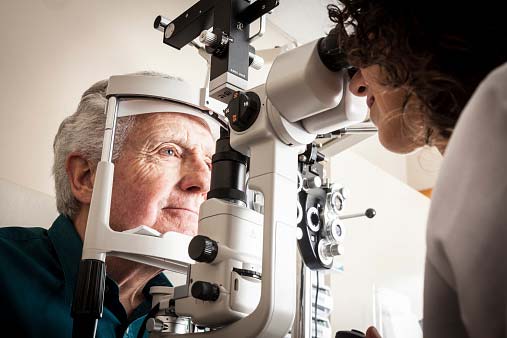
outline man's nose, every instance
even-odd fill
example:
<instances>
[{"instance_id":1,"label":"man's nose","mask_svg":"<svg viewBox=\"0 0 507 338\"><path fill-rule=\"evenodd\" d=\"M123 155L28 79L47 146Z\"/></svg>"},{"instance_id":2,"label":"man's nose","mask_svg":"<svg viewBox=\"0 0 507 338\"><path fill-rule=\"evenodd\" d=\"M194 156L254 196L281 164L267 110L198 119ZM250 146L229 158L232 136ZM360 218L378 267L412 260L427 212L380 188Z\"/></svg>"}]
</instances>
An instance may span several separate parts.
<instances>
[{"instance_id":1,"label":"man's nose","mask_svg":"<svg viewBox=\"0 0 507 338\"><path fill-rule=\"evenodd\" d=\"M180 181L180 188L186 192L199 193L207 193L210 188L210 184L211 172L209 169L208 165L202 157L193 156L188 159L182 168L182 177Z\"/></svg>"},{"instance_id":2,"label":"man's nose","mask_svg":"<svg viewBox=\"0 0 507 338\"><path fill-rule=\"evenodd\" d=\"M361 70L357 70L353 76L349 84L349 89L352 93L353 94L357 96L366 96L368 87L363 76L361 72Z\"/></svg>"}]
</instances>

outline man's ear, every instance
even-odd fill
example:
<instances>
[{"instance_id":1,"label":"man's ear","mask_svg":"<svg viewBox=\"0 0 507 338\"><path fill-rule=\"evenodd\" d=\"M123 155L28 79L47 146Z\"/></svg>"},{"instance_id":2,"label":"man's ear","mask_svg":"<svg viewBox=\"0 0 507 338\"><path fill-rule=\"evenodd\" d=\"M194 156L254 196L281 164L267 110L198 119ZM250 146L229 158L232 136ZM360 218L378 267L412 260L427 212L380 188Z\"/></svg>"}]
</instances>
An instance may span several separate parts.
<instances>
[{"instance_id":1,"label":"man's ear","mask_svg":"<svg viewBox=\"0 0 507 338\"><path fill-rule=\"evenodd\" d=\"M71 188L73 194L76 199L83 204L90 204L91 200L96 169L94 165L81 154L76 152L72 152L67 157L65 165Z\"/></svg>"}]
</instances>

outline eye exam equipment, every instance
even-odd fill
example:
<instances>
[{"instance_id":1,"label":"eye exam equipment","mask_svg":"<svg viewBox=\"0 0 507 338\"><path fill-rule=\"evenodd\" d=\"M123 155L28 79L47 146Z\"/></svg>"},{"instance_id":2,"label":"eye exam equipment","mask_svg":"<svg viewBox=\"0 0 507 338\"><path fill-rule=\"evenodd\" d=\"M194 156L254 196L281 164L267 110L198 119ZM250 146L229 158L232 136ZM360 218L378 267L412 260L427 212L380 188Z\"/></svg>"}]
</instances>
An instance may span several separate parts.
<instances>
[{"instance_id":1,"label":"eye exam equipment","mask_svg":"<svg viewBox=\"0 0 507 338\"><path fill-rule=\"evenodd\" d=\"M201 0L172 21L160 16L155 19L154 27L163 33L163 42L177 50L199 38L210 58L210 87L197 91L176 80L135 76L114 76L110 78L107 93L106 122L101 160L98 165L72 311L74 320L73 337L94 337L98 320L102 314L105 280L105 255L112 255L188 275L187 283L179 287L152 287L153 306L144 324L152 338L179 335L187 337L261 337L265 338L312 337L310 270L330 270L336 257L342 253L345 226L340 215L348 196L346 188L330 182L324 177L323 158L315 142L318 136L346 130L367 119L367 108L363 98L353 96L347 89L349 66L344 61L333 31L327 36L279 55L274 61L265 84L248 90L248 68L263 65L250 43L257 34L250 36L249 25L257 20L265 20L265 15L278 6L278 1L262 0ZM192 238L175 232L161 234L143 225L126 232L115 232L108 226L113 176L112 150L116 119L123 116L158 111L180 112L199 116L220 128L212 169L210 192L200 209L198 235ZM341 335L358 333L339 331Z\"/></svg>"}]
</instances>

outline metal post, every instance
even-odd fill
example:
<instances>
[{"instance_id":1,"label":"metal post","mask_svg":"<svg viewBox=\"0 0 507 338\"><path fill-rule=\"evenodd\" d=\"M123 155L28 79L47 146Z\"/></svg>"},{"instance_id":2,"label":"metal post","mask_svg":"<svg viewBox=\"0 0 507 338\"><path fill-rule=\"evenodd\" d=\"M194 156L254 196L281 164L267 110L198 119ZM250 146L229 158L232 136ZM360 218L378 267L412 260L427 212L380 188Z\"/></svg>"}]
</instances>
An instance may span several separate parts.
<instances>
[{"instance_id":1,"label":"metal post","mask_svg":"<svg viewBox=\"0 0 507 338\"><path fill-rule=\"evenodd\" d=\"M112 156L114 141L116 123L118 108L118 103L117 98L113 96L108 99L106 110L106 121L104 133L104 137L101 157L101 161L112 162Z\"/></svg>"},{"instance_id":2,"label":"metal post","mask_svg":"<svg viewBox=\"0 0 507 338\"><path fill-rule=\"evenodd\" d=\"M312 276L311 271L303 262L299 253L298 252L297 269L297 281L296 288L297 292L296 303L296 314L291 334L292 338L311 338L312 319L311 312L312 301L311 297L312 285Z\"/></svg>"}]
</instances>

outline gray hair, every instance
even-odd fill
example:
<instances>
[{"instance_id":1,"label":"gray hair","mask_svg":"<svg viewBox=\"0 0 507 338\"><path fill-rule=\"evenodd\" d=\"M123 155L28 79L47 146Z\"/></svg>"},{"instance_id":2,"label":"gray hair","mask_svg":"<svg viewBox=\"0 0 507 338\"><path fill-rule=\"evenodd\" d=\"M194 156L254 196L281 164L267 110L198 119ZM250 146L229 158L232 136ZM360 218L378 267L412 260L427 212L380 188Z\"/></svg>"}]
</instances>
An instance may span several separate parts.
<instances>
[{"instance_id":1,"label":"gray hair","mask_svg":"<svg viewBox=\"0 0 507 338\"><path fill-rule=\"evenodd\" d=\"M55 137L53 145L54 154L53 173L55 181L56 200L58 212L73 218L81 208L80 202L74 197L65 167L66 159L71 152L78 152L95 166L100 161L106 116L104 113L107 102L106 95L108 80L103 80L94 84L84 92L75 113L63 120ZM135 116L117 118L112 160L117 159L120 155L123 144L135 121ZM164 74L152 72L138 72L130 75L142 75L159 76L181 80Z\"/></svg>"}]
</instances>

